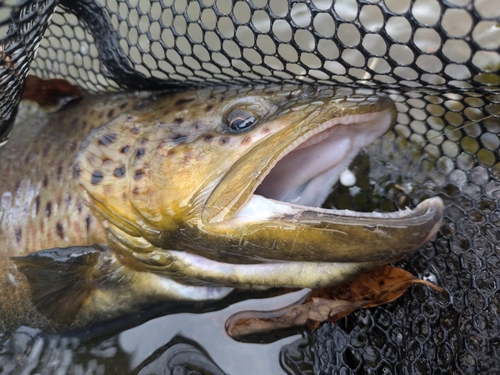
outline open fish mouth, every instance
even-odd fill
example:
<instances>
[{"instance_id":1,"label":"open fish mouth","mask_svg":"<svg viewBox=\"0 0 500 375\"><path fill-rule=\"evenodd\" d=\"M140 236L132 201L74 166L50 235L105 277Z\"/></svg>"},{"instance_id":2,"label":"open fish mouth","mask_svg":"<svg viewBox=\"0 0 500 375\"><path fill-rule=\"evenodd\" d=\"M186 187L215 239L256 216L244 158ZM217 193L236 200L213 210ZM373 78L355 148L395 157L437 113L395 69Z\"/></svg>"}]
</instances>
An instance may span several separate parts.
<instances>
[{"instance_id":1,"label":"open fish mouth","mask_svg":"<svg viewBox=\"0 0 500 375\"><path fill-rule=\"evenodd\" d=\"M234 231L249 241L257 237L262 245L272 247L277 243L288 242L280 245L287 251L263 251L262 258L286 261L302 260L324 262L389 262L402 258L420 247L437 233L443 216L443 201L439 198L427 199L415 208L389 213L364 213L352 211L320 208L342 172L359 152L387 131L395 121L395 106L389 98L381 97L376 103L376 109L368 106L365 112L338 114L317 124L292 126L264 141L243 157L226 173L207 201L201 216L209 231L224 232Z\"/></svg>"}]
</instances>

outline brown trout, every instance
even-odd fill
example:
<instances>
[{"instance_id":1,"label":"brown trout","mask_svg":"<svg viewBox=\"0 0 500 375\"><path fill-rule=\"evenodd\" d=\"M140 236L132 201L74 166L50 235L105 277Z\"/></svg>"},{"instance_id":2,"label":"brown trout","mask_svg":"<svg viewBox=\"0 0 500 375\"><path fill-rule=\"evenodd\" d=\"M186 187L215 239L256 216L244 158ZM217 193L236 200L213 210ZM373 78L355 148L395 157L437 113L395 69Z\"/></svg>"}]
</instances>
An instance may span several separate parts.
<instances>
[{"instance_id":1,"label":"brown trout","mask_svg":"<svg viewBox=\"0 0 500 375\"><path fill-rule=\"evenodd\" d=\"M319 208L342 172L360 150L374 141L393 125L397 116L394 104L387 96L367 90L336 89L329 87L281 86L273 87L206 89L166 95L120 95L83 99L54 114L19 120L8 144L0 148L1 171L0 244L2 251L0 318L6 327L21 324L52 326L50 319L76 326L129 313L144 305L167 300L211 300L223 298L235 288L316 287L332 285L346 280L367 269L399 259L411 253L435 235L442 221L443 203L439 198L427 199L414 209L390 213L363 213Z\"/></svg>"}]
</instances>

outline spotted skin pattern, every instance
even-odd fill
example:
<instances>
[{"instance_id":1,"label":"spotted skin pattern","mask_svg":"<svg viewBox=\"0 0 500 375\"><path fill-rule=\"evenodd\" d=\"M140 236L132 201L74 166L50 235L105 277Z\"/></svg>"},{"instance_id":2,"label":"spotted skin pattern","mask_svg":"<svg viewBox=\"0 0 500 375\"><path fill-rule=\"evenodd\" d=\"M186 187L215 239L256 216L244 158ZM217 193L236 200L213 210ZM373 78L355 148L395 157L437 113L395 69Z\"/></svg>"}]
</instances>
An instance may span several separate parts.
<instances>
[{"instance_id":1,"label":"spotted skin pattern","mask_svg":"<svg viewBox=\"0 0 500 375\"><path fill-rule=\"evenodd\" d=\"M252 193L260 188L283 193L282 178L267 180L266 176L276 173L301 177L291 183L291 192L318 180L304 171L315 161L320 168L319 176L333 180L321 183L320 200L325 198L336 174L333 164L325 169L314 146L336 149L330 142L349 142L348 155L340 162L347 165L357 152L382 134L395 122L395 104L384 95L323 87L271 87L203 89L170 95L133 94L103 98L86 98L56 114L18 120L11 142L0 150L2 180L0 184L0 247L5 248L0 283L0 323L56 327L46 322L34 306L56 320L75 325L115 318L157 301L176 300L206 301L223 298L234 288L246 288L280 286L317 287L340 282L378 264L387 263L413 251L435 233L442 216L442 203L430 200L415 209L392 215L348 214L314 208L316 203L294 206ZM303 149L309 163L299 170L295 161L291 175L278 165L293 152L303 158ZM246 111L259 120L243 131L233 129L230 118ZM256 208L264 198L266 207ZM9 256L15 256L16 268Z\"/></svg>"},{"instance_id":2,"label":"spotted skin pattern","mask_svg":"<svg viewBox=\"0 0 500 375\"><path fill-rule=\"evenodd\" d=\"M78 174L78 170L74 168L74 159L81 145L82 141L91 129L105 124L114 118L116 114L129 108L136 101L128 99L123 95L104 98L83 98L75 105L71 105L58 113L46 114L40 111L37 106L24 103L20 110L16 125L8 143L0 148L0 249L0 288L2 289L0 307L0 329L5 329L7 322L11 326L27 322L46 322L45 318L35 311L31 303L24 275L19 273L9 257L25 255L44 248L63 247L103 242L105 238L102 226L82 199L75 178Z\"/></svg>"}]
</instances>

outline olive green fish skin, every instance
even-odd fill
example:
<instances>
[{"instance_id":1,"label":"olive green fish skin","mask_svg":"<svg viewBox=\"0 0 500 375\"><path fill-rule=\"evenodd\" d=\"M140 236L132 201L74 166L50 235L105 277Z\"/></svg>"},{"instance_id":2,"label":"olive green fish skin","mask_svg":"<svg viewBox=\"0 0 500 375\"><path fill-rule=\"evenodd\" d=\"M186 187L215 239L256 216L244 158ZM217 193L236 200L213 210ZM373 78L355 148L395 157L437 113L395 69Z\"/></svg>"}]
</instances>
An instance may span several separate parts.
<instances>
[{"instance_id":1,"label":"olive green fish skin","mask_svg":"<svg viewBox=\"0 0 500 375\"><path fill-rule=\"evenodd\" d=\"M83 140L91 129L107 123L120 112L139 101L133 96L116 95L108 98L85 98L67 107L59 113L47 114L41 111L37 105L22 103L15 127L8 142L0 148L0 306L0 330L14 328L20 324L30 324L41 327L54 326L43 315L37 312L31 301L29 287L24 276L17 269L10 257L24 255L46 248L86 245L105 242L104 232L101 224L81 198L78 187L73 177L74 160Z\"/></svg>"},{"instance_id":2,"label":"olive green fish skin","mask_svg":"<svg viewBox=\"0 0 500 375\"><path fill-rule=\"evenodd\" d=\"M396 110L390 98L371 92L294 86L276 87L206 89L156 97L126 95L104 98L85 98L60 112L17 125L8 144L0 149L2 168L0 219L0 246L6 250L3 256L18 256L45 249L54 249L15 259L18 269L9 259L1 282L7 284L11 295L6 299L0 294L0 320L13 325L20 323L54 328L38 310L74 327L132 312L144 304L165 300L206 300L223 298L235 287L246 288L280 286L311 287L331 285L350 278L369 268L396 260L414 251L436 233L442 218L442 202L438 199L426 200L413 211L404 211L387 216L314 209L325 197L339 173L321 174L317 177L305 177L285 194L299 204L281 203L281 198L267 199L254 194L280 195L280 174L290 174L281 166L290 153L300 149L313 150L325 140L345 137L346 142L325 146L343 155L339 164L345 168L360 149L381 135L395 122ZM257 121L247 129L233 131L228 126L233 115ZM30 284L37 310L29 297ZM311 163L320 156L312 153Z\"/></svg>"},{"instance_id":3,"label":"olive green fish skin","mask_svg":"<svg viewBox=\"0 0 500 375\"><path fill-rule=\"evenodd\" d=\"M83 140L91 129L105 124L117 115L117 109L123 104L122 112L133 102L117 97L107 100L85 99L77 105L72 105L59 113L48 115L36 110L36 105L31 110L20 111L25 118L20 118L9 142L0 149L1 172L0 196L2 200L0 211L0 243L9 250L11 256L24 255L41 249L74 245L86 245L90 243L103 241L102 228L80 196L73 176L74 160Z\"/></svg>"}]
</instances>

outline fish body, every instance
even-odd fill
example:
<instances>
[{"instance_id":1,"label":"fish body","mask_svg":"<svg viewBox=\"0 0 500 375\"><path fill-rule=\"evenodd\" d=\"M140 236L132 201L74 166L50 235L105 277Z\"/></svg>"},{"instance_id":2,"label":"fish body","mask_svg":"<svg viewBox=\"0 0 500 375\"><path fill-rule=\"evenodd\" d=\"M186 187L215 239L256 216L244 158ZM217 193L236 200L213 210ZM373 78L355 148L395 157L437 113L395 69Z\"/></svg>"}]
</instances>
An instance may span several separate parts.
<instances>
[{"instance_id":1,"label":"fish body","mask_svg":"<svg viewBox=\"0 0 500 375\"><path fill-rule=\"evenodd\" d=\"M59 113L47 116L37 126L17 124L9 144L0 149L2 163L0 245L15 261L7 260L8 276L3 282L31 291L35 307L55 319L80 322L127 313L145 303L164 300L206 300L222 298L234 288L258 288L275 286L314 287L333 285L372 267L399 259L418 248L435 234L441 222L443 206L438 198L426 200L415 209L390 214L349 212L318 208L326 198L332 186L357 153L383 134L395 122L396 112L393 102L384 95L364 90L335 89L330 87L278 86L272 87L207 89L167 95L121 95L100 99L86 98ZM6 312L17 310L4 304Z\"/></svg>"},{"instance_id":2,"label":"fish body","mask_svg":"<svg viewBox=\"0 0 500 375\"><path fill-rule=\"evenodd\" d=\"M116 111L124 110L135 103L135 96L116 95L103 98L85 98L57 113L48 114L42 111L35 104L23 103L10 139L0 150L0 263L2 269L0 273L0 327L3 331L8 328L15 328L21 324L31 324L37 326L45 326L49 324L43 315L38 313L31 300L30 288L25 276L19 272L11 257L27 255L41 249L101 243L105 241L105 234L102 226L80 196L79 190L73 179L74 161L81 144L92 128L103 125L116 115Z\"/></svg>"}]
</instances>

